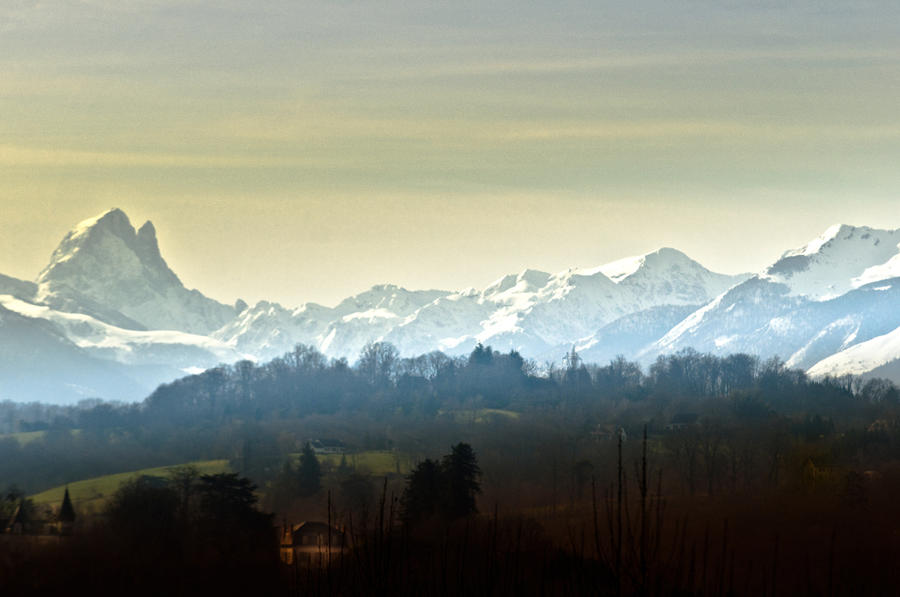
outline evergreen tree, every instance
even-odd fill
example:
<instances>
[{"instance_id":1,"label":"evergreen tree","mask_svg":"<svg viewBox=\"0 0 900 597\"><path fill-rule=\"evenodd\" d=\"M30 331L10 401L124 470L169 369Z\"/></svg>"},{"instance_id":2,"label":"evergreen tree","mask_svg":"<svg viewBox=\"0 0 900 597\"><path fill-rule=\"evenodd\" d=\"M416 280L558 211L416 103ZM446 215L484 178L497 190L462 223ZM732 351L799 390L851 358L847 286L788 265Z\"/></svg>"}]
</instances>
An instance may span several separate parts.
<instances>
[{"instance_id":1,"label":"evergreen tree","mask_svg":"<svg viewBox=\"0 0 900 597\"><path fill-rule=\"evenodd\" d=\"M305 445L301 454L298 470L298 483L300 494L305 497L311 496L317 493L321 488L321 479L322 475L321 468L311 444L308 441Z\"/></svg>"},{"instance_id":2,"label":"evergreen tree","mask_svg":"<svg viewBox=\"0 0 900 597\"><path fill-rule=\"evenodd\" d=\"M345 479L353 473L353 469L349 465L346 458L346 454L342 452L340 462L337 471L339 478Z\"/></svg>"},{"instance_id":3,"label":"evergreen tree","mask_svg":"<svg viewBox=\"0 0 900 597\"><path fill-rule=\"evenodd\" d=\"M488 366L492 365L494 354L491 346L485 347L480 343L478 343L475 348L469 356L468 361L468 365L477 365Z\"/></svg>"},{"instance_id":4,"label":"evergreen tree","mask_svg":"<svg viewBox=\"0 0 900 597\"><path fill-rule=\"evenodd\" d=\"M461 442L451 448L451 453L443 457L442 466L442 471L444 479L443 506L444 514L451 519L466 516L477 512L475 496L481 492L479 479L481 471L477 463L476 455L469 444Z\"/></svg>"},{"instance_id":5,"label":"evergreen tree","mask_svg":"<svg viewBox=\"0 0 900 597\"><path fill-rule=\"evenodd\" d=\"M402 498L404 513L407 522L414 523L438 515L448 520L463 517L477 512L475 497L481 491L479 479L481 473L475 454L470 445L462 442L452 447L450 454L444 456L440 462L428 459L419 464L408 477L408 484Z\"/></svg>"},{"instance_id":6,"label":"evergreen tree","mask_svg":"<svg viewBox=\"0 0 900 597\"><path fill-rule=\"evenodd\" d=\"M255 512L255 505L258 500L255 494L256 487L247 477L239 477L237 473L220 473L211 475L202 475L199 480L198 489L201 516L220 522L228 520L245 518L250 512Z\"/></svg>"},{"instance_id":7,"label":"evergreen tree","mask_svg":"<svg viewBox=\"0 0 900 597\"><path fill-rule=\"evenodd\" d=\"M408 523L413 523L427 519L437 514L441 500L441 492L443 488L443 472L440 463L434 460L427 459L417 465L407 478L408 484L402 496L402 501L404 517Z\"/></svg>"},{"instance_id":8,"label":"evergreen tree","mask_svg":"<svg viewBox=\"0 0 900 597\"><path fill-rule=\"evenodd\" d=\"M160 557L172 550L172 545L177 543L179 533L178 520L179 496L168 484L166 480L156 477L142 475L120 485L106 505L105 510L105 518L116 531L116 540L121 542L123 548L134 549L143 557Z\"/></svg>"},{"instance_id":9,"label":"evergreen tree","mask_svg":"<svg viewBox=\"0 0 900 597\"><path fill-rule=\"evenodd\" d=\"M237 473L221 473L201 476L197 485L198 507L196 524L201 543L211 553L215 553L222 562L229 561L236 565L241 564L271 545L271 515L260 512L257 508L256 486L247 477L239 477Z\"/></svg>"}]
</instances>

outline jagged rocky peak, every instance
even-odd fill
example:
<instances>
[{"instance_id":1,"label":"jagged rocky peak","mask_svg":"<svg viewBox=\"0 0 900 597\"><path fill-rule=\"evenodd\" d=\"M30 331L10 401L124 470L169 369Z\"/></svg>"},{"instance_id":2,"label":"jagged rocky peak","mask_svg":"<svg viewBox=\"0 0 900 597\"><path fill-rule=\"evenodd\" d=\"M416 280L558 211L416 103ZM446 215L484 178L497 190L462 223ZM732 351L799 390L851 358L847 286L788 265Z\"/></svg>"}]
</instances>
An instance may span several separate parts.
<instances>
[{"instance_id":1,"label":"jagged rocky peak","mask_svg":"<svg viewBox=\"0 0 900 597\"><path fill-rule=\"evenodd\" d=\"M91 290L100 282L117 280L126 281L146 277L155 283L170 286L181 286L180 281L161 257L152 223L148 222L137 232L122 209L113 208L98 216L81 222L67 234L54 252L48 265L40 274L37 281L42 287L65 284L80 292L92 295Z\"/></svg>"},{"instance_id":2,"label":"jagged rocky peak","mask_svg":"<svg viewBox=\"0 0 900 597\"><path fill-rule=\"evenodd\" d=\"M143 251L146 257L152 259L162 260L159 248L156 234L156 230L152 222L148 220L141 227L137 232L136 237L137 244Z\"/></svg>"},{"instance_id":3,"label":"jagged rocky peak","mask_svg":"<svg viewBox=\"0 0 900 597\"><path fill-rule=\"evenodd\" d=\"M538 290L546 285L552 276L549 273L533 269L526 269L517 274L510 274L502 277L496 280L487 287L483 292L484 296L489 297L505 293L511 290L522 292L529 292Z\"/></svg>"},{"instance_id":4,"label":"jagged rocky peak","mask_svg":"<svg viewBox=\"0 0 900 597\"><path fill-rule=\"evenodd\" d=\"M57 309L85 313L112 324L131 328L170 329L201 333L208 333L222 326L235 315L234 307L220 304L193 290L186 289L161 255L154 226L149 220L136 231L124 210L113 208L96 217L82 221L65 236L52 255L50 262L38 276L38 299Z\"/></svg>"},{"instance_id":5,"label":"jagged rocky peak","mask_svg":"<svg viewBox=\"0 0 900 597\"><path fill-rule=\"evenodd\" d=\"M334 312L342 316L363 311L380 309L400 317L405 317L425 305L450 293L439 290L409 290L393 284L379 284L363 292L343 300L334 308Z\"/></svg>"}]
</instances>

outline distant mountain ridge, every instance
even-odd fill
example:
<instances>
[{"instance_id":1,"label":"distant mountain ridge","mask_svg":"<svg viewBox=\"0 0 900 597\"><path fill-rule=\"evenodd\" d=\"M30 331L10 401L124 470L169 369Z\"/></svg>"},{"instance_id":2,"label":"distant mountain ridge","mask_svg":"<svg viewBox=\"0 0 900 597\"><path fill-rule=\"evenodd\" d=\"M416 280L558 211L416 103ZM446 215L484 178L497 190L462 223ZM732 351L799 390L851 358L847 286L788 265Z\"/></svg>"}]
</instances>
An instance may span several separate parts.
<instances>
[{"instance_id":1,"label":"distant mountain ridge","mask_svg":"<svg viewBox=\"0 0 900 597\"><path fill-rule=\"evenodd\" d=\"M267 360L290 350L297 343L311 344L327 356L354 361L366 342L391 341L405 357L438 350L456 355L469 353L479 342L503 351L516 350L539 363L554 362L574 346L587 361L604 362L619 354L648 364L659 355L687 348L718 354L746 352L765 358L778 356L815 374L894 372L900 377L900 309L900 230L881 230L865 227L835 226L802 247L790 250L759 274L728 275L712 272L680 251L669 247L592 268L549 273L530 269L501 277L482 290L409 290L390 284L377 285L332 307L309 303L293 309L268 301L227 306L186 287L164 261L152 222L135 229L125 213L115 208L78 224L65 236L34 283L0 275L0 354L13 355L18 344L31 346L30 359L45 361L46 378L31 384L9 366L0 370L0 399L69 401L84 397L138 399L157 384L200 369L245 358Z\"/></svg>"}]
</instances>

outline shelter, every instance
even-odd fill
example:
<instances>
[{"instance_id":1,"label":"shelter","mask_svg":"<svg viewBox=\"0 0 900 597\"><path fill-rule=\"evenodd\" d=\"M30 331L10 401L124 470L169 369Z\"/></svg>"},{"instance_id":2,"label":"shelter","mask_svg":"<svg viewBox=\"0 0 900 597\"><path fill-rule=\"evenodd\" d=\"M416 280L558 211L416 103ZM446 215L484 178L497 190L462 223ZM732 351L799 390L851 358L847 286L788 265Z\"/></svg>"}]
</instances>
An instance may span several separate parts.
<instances>
[{"instance_id":1,"label":"shelter","mask_svg":"<svg viewBox=\"0 0 900 597\"><path fill-rule=\"evenodd\" d=\"M301 563L325 565L335 555L346 551L348 547L346 533L340 529L323 522L307 521L294 525L285 524L282 529L282 533L280 545L280 556L283 563L290 565Z\"/></svg>"}]
</instances>

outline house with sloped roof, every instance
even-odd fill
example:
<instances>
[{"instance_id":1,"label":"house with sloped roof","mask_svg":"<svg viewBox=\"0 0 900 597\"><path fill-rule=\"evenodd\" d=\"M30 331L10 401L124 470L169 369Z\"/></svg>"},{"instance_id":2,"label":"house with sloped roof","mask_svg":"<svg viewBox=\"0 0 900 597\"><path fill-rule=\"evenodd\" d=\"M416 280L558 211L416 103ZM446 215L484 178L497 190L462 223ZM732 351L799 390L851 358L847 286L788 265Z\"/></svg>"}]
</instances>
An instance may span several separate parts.
<instances>
[{"instance_id":1,"label":"house with sloped roof","mask_svg":"<svg viewBox=\"0 0 900 597\"><path fill-rule=\"evenodd\" d=\"M303 564L310 565L327 565L335 555L343 553L348 549L347 535L343 530L323 522L311 521L305 521L295 525L285 524L282 528L280 546L280 560L287 565Z\"/></svg>"},{"instance_id":2,"label":"house with sloped roof","mask_svg":"<svg viewBox=\"0 0 900 597\"><path fill-rule=\"evenodd\" d=\"M343 441L336 439L313 439L308 441L316 454L339 454L347 452L347 446Z\"/></svg>"},{"instance_id":3,"label":"house with sloped roof","mask_svg":"<svg viewBox=\"0 0 900 597\"><path fill-rule=\"evenodd\" d=\"M672 418L669 424L664 428L668 431L677 431L696 425L699 420L699 415L696 413L683 412L681 413L676 413Z\"/></svg>"}]
</instances>

